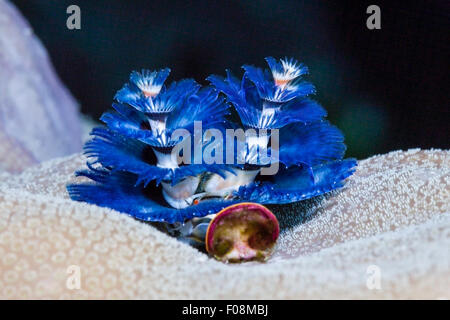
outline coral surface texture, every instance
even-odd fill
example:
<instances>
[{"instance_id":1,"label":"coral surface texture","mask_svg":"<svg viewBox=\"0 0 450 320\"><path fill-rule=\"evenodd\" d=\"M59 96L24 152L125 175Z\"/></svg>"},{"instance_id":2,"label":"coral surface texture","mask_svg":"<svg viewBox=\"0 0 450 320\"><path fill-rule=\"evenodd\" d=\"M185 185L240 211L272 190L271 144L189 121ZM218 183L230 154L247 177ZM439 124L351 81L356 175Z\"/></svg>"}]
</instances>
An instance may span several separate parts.
<instances>
[{"instance_id":1,"label":"coral surface texture","mask_svg":"<svg viewBox=\"0 0 450 320\"><path fill-rule=\"evenodd\" d=\"M0 173L0 298L53 298L112 299L116 298L217 299L226 298L237 299L360 298L417 298L444 299L450 297L450 151L413 149L408 151L397 151L360 161L354 175L348 178L345 187L328 195L286 206L278 206L271 208L278 216L282 231L273 256L267 263L223 264L161 232L152 226L112 210L70 200L65 188L67 183L74 182L73 172L84 165L86 158L78 154L45 162L16 175L5 172Z\"/></svg>"}]
</instances>

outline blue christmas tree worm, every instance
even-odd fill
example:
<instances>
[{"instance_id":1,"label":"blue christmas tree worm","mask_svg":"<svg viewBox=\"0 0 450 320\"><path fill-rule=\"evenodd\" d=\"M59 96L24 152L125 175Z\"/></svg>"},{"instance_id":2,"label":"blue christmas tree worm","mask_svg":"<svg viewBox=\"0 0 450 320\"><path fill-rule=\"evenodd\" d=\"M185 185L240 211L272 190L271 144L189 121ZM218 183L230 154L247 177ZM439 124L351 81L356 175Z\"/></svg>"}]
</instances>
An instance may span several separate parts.
<instances>
[{"instance_id":1,"label":"blue christmas tree worm","mask_svg":"<svg viewBox=\"0 0 450 320\"><path fill-rule=\"evenodd\" d=\"M226 77L211 75L208 79L213 86L202 87L193 80L187 79L165 85L170 70L131 72L130 80L115 95L114 111L106 113L100 118L107 126L92 130L93 139L85 144L85 152L90 159L86 170L78 171L77 175L89 178L93 182L67 185L67 189L72 199L111 208L130 215L140 220L165 223L169 232L180 237L204 239L212 215L231 205L243 202L253 202L261 204L284 204L303 200L320 195L343 186L344 180L353 173L356 163L355 159L343 159L345 151L344 137L338 129L325 120L326 112L318 103L309 97L315 93L315 86L302 79L308 72L307 67L293 59L276 60L268 56L269 70L245 65L242 79L235 78L228 70ZM244 149L237 152L233 158L234 162L206 163L190 157L182 163L174 149L184 141L182 136L174 135L178 129L193 135L198 121L205 129L214 129L225 133L227 129L266 130L268 135L246 139ZM278 171L271 175L265 175L261 172L274 162L280 165ZM276 129L279 134L279 151L269 141L270 136ZM240 118L237 123L229 120L230 109L234 109ZM208 148L212 142L201 141L192 147ZM261 154L277 155L276 159L271 156L262 159ZM230 152L225 145L219 149Z\"/></svg>"}]
</instances>

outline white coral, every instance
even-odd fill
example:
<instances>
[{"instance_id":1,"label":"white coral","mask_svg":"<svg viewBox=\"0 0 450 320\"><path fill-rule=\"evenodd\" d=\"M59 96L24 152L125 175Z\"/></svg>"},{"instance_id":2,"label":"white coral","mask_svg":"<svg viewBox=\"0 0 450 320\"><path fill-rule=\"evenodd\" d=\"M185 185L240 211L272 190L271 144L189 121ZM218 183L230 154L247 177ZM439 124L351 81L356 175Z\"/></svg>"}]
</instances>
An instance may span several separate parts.
<instances>
[{"instance_id":1,"label":"white coral","mask_svg":"<svg viewBox=\"0 0 450 320\"><path fill-rule=\"evenodd\" d=\"M54 160L27 170L19 176L8 175L0 185L0 298L191 298L195 299L242 298L448 298L450 294L450 213L449 201L450 152L435 150L427 151L411 150L407 152L393 152L361 161L356 173L349 179L346 188L330 196L283 209L285 217L282 222L288 227L281 236L275 256L266 264L224 265L145 224L111 210L69 200L64 187L75 169L83 164L84 158L77 156ZM66 285L68 277L67 268L72 265L80 266L81 275L81 289L70 290ZM381 290L371 290L365 285L370 276L367 272L370 265L379 266ZM298 224L298 215L310 216L303 224Z\"/></svg>"},{"instance_id":2,"label":"white coral","mask_svg":"<svg viewBox=\"0 0 450 320\"><path fill-rule=\"evenodd\" d=\"M17 9L8 1L0 1L0 151L0 171L19 172L32 164L81 151L82 144L81 137L81 129L77 103L60 81L51 65L47 52L28 24Z\"/></svg>"}]
</instances>

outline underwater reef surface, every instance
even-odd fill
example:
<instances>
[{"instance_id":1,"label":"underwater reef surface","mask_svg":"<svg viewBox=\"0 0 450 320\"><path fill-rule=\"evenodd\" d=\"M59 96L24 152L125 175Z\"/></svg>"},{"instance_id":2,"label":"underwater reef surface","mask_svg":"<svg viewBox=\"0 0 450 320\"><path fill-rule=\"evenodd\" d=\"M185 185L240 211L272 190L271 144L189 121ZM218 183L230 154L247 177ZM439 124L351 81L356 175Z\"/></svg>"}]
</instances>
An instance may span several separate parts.
<instances>
[{"instance_id":1,"label":"underwater reef surface","mask_svg":"<svg viewBox=\"0 0 450 320\"><path fill-rule=\"evenodd\" d=\"M411 298L448 299L450 295L450 161L450 150L415 150L397 151L359 161L355 174L348 178L344 188L327 196L287 206L272 207L279 218L282 231L273 257L266 263L249 263L242 265L224 264L169 236L146 224L112 210L70 200L64 185L84 178L73 178L73 172L84 165L86 160L82 154L51 160L26 170L20 175L0 173L0 298L75 298L98 299L108 298L161 299L243 299L356 298ZM80 267L82 288L73 290L67 288L67 269L72 266Z\"/></svg>"},{"instance_id":2,"label":"underwater reef surface","mask_svg":"<svg viewBox=\"0 0 450 320\"><path fill-rule=\"evenodd\" d=\"M0 171L19 172L31 165L57 157L71 154L80 151L82 147L81 134L81 126L78 111L78 105L69 92L60 81L51 64L46 50L38 39L33 33L31 28L15 7L7 1L0 0L0 148Z\"/></svg>"}]
</instances>

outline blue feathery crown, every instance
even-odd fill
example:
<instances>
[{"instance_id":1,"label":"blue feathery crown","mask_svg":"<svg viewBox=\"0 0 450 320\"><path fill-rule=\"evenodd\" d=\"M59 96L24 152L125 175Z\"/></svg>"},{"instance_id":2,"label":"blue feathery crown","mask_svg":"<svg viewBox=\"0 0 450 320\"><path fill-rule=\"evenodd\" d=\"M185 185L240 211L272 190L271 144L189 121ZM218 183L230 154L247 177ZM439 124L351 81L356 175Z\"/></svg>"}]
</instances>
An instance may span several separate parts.
<instances>
[{"instance_id":1,"label":"blue feathery crown","mask_svg":"<svg viewBox=\"0 0 450 320\"><path fill-rule=\"evenodd\" d=\"M168 68L157 71L144 70L131 73L129 80L117 93L113 105L114 110L104 113L101 118L106 126L92 129L92 140L87 142L84 149L88 158L87 169L75 172L77 176L88 177L92 182L67 185L67 189L72 199L114 209L145 221L176 223L215 213L234 203L251 201L263 204L284 204L303 200L326 193L343 186L344 180L353 173L357 160L343 158L346 149L342 132L325 120L326 112L318 103L309 97L315 93L315 86L302 79L308 72L307 67L293 59L277 59L267 57L268 70L244 64L242 79L235 77L228 69L225 77L212 75L207 78L211 85L203 88L191 78L165 85L170 72ZM233 157L233 163L197 161L196 156L181 154L186 162L180 162L180 155L173 152L187 137L173 137L178 130L195 135L196 123L200 123L203 130L214 129L223 133L229 129L264 130L268 132L267 137L245 140L245 149ZM215 146L223 152L230 152L222 141L205 142L202 138L196 147L202 152ZM262 170L275 162L279 167L275 174L263 175ZM268 152L270 162L262 161L258 156L257 150ZM269 137L274 136L277 131L279 148L269 142ZM239 117L238 121L230 121L233 108Z\"/></svg>"}]
</instances>

